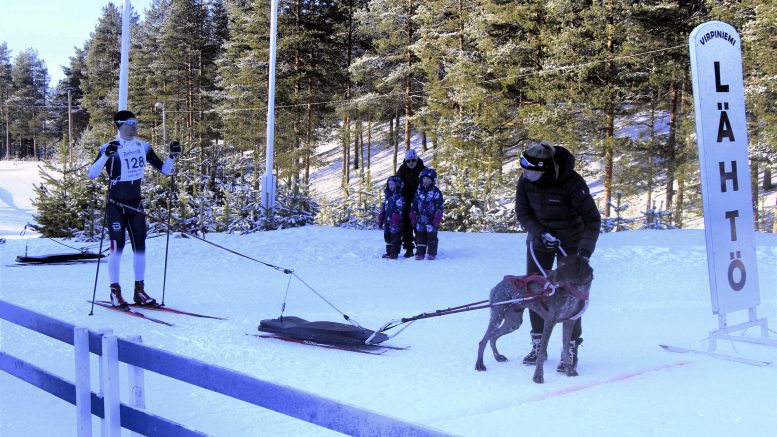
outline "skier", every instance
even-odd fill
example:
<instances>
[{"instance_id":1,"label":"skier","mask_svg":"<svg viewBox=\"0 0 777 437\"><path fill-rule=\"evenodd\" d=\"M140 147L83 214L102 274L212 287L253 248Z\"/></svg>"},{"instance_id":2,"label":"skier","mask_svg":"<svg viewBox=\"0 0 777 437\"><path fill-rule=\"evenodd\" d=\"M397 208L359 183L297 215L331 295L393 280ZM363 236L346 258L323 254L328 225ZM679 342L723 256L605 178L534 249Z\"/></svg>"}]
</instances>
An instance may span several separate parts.
<instances>
[{"instance_id":1,"label":"skier","mask_svg":"<svg viewBox=\"0 0 777 437\"><path fill-rule=\"evenodd\" d=\"M134 270L135 278L133 299L136 304L151 306L157 305L156 301L147 294L144 288L146 224L141 195L141 184L147 162L163 174L168 175L172 172L175 160L182 150L176 141L171 143L169 158L163 163L147 142L137 139L138 123L134 113L123 110L117 112L113 119L119 134L109 142L101 146L97 157L89 169L88 174L89 178L96 179L104 167L109 177L108 196L105 215L111 242L111 252L108 263L110 282L110 299L113 306L124 308L129 306L122 296L119 282L121 257L125 244L125 236L128 231L134 254Z\"/></svg>"},{"instance_id":2,"label":"skier","mask_svg":"<svg viewBox=\"0 0 777 437\"><path fill-rule=\"evenodd\" d=\"M425 255L428 260L436 259L438 248L438 230L443 217L444 201L441 191L435 186L437 174L433 168L425 168L419 175L420 182L410 209L409 217L416 234L417 251L415 256L415 260L423 260Z\"/></svg>"},{"instance_id":3,"label":"skier","mask_svg":"<svg viewBox=\"0 0 777 437\"><path fill-rule=\"evenodd\" d=\"M392 176L387 179L386 186L384 190L384 198L380 212L378 216L378 224L379 228L384 229L384 240L386 244L386 253L381 257L389 259L397 259L401 244L402 218L405 202L401 192L402 190L402 180L397 176ZM389 223L384 222L388 219Z\"/></svg>"},{"instance_id":4,"label":"skier","mask_svg":"<svg viewBox=\"0 0 777 437\"><path fill-rule=\"evenodd\" d=\"M410 206L414 198L418 185L420 172L426 168L422 159L418 157L414 149L408 149L405 155L404 161L397 171L397 175L401 178L403 184L402 193L405 203L402 220L402 243L405 250L404 257L407 258L414 256L414 229L409 220Z\"/></svg>"},{"instance_id":5,"label":"skier","mask_svg":"<svg viewBox=\"0 0 777 437\"><path fill-rule=\"evenodd\" d=\"M594 251L601 227L601 216L585 181L574 169L575 157L566 149L543 140L539 143L533 143L521 154L520 163L524 170L517 183L516 202L516 215L519 222L527 231L527 274L537 273L540 267L545 270L551 269L559 252L559 242L567 254L575 254L588 259ZM535 366L544 326L543 317L530 310L532 349L523 360L524 364ZM576 367L578 359L578 346L583 342L581 319L577 318L572 334L571 347L573 355L572 367ZM535 264L528 246L532 242L539 267ZM564 361L558 365L557 371L565 372Z\"/></svg>"}]
</instances>

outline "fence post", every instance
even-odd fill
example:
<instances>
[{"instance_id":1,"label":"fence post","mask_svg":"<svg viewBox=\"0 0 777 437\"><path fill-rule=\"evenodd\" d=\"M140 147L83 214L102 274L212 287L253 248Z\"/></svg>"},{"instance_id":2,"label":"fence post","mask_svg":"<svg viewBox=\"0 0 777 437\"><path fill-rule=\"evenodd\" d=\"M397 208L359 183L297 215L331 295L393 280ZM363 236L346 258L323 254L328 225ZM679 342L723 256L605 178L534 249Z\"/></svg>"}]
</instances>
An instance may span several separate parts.
<instances>
[{"instance_id":1,"label":"fence post","mask_svg":"<svg viewBox=\"0 0 777 437\"><path fill-rule=\"evenodd\" d=\"M120 391L118 361L118 338L114 335L106 335L102 337L102 349L101 366L103 370L102 375L102 379L104 411L104 436L111 437L120 437L121 432L120 413Z\"/></svg>"},{"instance_id":2,"label":"fence post","mask_svg":"<svg viewBox=\"0 0 777 437\"><path fill-rule=\"evenodd\" d=\"M103 363L102 356L100 356L98 361L99 381L99 395L104 398L105 389L104 388L104 377L105 371ZM104 328L104 329L97 330L101 337L114 334L112 328ZM105 436L108 435L106 424L104 416L101 420L101 436Z\"/></svg>"},{"instance_id":3,"label":"fence post","mask_svg":"<svg viewBox=\"0 0 777 437\"><path fill-rule=\"evenodd\" d=\"M138 409L144 410L146 408L145 404L144 383L144 372L142 368L134 366L128 364L128 375L129 397L130 405ZM143 343L141 335L127 337L128 340L141 344ZM142 435L133 432L131 434L133 437Z\"/></svg>"},{"instance_id":4,"label":"fence post","mask_svg":"<svg viewBox=\"0 0 777 437\"><path fill-rule=\"evenodd\" d=\"M89 346L89 331L87 327L74 327L75 376L77 425L77 437L92 437L91 399L90 353Z\"/></svg>"}]
</instances>

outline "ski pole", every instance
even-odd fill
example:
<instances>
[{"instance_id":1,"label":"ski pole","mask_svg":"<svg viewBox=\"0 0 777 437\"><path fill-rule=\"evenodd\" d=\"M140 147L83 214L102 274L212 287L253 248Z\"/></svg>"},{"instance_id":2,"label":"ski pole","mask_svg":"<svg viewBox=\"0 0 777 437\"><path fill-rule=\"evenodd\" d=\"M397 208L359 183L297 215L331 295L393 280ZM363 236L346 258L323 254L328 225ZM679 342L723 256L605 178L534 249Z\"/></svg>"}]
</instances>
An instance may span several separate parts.
<instances>
[{"instance_id":1,"label":"ski pole","mask_svg":"<svg viewBox=\"0 0 777 437\"><path fill-rule=\"evenodd\" d=\"M170 183L170 188L168 192L168 200L167 223L167 231L165 253L165 260L164 265L162 299L161 306L165 306L166 277L168 262L169 245L171 221L171 212L173 189L174 187L176 170L174 166L171 176ZM170 143L170 148L179 144L176 140Z\"/></svg>"},{"instance_id":2,"label":"ski pole","mask_svg":"<svg viewBox=\"0 0 777 437\"><path fill-rule=\"evenodd\" d=\"M106 196L104 210L103 221L103 225L101 230L101 234L100 243L98 254L102 254L102 249L104 238L105 229L107 226L107 215L108 199L109 187L106 191ZM94 302L96 297L96 291L99 274L100 264L101 264L99 256L97 262L92 299L91 300L91 306L89 316L93 315Z\"/></svg>"}]
</instances>

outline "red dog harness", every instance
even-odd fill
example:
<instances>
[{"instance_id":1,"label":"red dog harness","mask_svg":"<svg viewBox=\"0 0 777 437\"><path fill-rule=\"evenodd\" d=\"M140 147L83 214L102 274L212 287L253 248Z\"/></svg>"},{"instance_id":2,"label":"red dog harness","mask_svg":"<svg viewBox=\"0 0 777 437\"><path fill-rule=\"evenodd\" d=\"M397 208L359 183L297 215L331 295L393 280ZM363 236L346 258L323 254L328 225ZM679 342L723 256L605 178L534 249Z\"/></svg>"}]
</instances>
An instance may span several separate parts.
<instances>
[{"instance_id":1,"label":"red dog harness","mask_svg":"<svg viewBox=\"0 0 777 437\"><path fill-rule=\"evenodd\" d=\"M548 316L548 310L545 305L544 301L555 293L558 288L562 289L583 301L584 305L578 313L570 318L570 320L576 320L581 317L588 307L589 297L589 293L582 291L570 283L566 283L558 285L550 283L545 277L535 273L530 275L520 276L506 275L504 279L515 283L514 294L516 299L539 300L543 320ZM530 288L530 284L535 284L539 285L539 290L533 292Z\"/></svg>"}]
</instances>

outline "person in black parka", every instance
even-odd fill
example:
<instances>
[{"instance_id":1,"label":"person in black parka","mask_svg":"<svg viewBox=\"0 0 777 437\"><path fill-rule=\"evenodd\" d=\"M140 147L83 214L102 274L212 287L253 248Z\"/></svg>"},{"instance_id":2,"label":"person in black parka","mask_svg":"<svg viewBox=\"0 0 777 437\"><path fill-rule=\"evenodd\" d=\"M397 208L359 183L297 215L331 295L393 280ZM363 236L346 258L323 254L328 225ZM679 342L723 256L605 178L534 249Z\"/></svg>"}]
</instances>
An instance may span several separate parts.
<instances>
[{"instance_id":1,"label":"person in black parka","mask_svg":"<svg viewBox=\"0 0 777 437\"><path fill-rule=\"evenodd\" d=\"M532 144L521 154L521 166L524 170L517 183L516 200L516 215L519 222L527 231L527 274L539 272L540 267L546 271L552 268L556 257L560 256L559 243L567 254L576 254L588 259L594 251L600 230L601 216L585 181L574 169L575 157L566 149L544 141ZM532 349L522 362L531 366L536 363L544 322L538 314L530 311ZM581 319L577 319L572 335L573 368L577 363L577 348L582 341L582 330ZM535 263L528 246L531 242L539 265ZM556 370L562 372L566 370L563 361Z\"/></svg>"},{"instance_id":2,"label":"person in black parka","mask_svg":"<svg viewBox=\"0 0 777 437\"><path fill-rule=\"evenodd\" d=\"M419 181L419 176L422 170L426 168L422 159L418 157L414 149L410 149L406 152L404 161L397 171L397 175L402 181L402 195L404 199L404 207L402 219L402 244L405 250L404 258L414 257L414 229L409 219L410 207L418 187Z\"/></svg>"}]
</instances>

